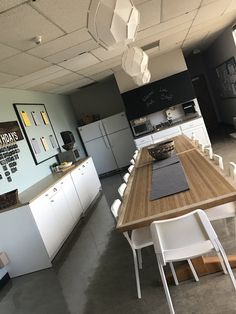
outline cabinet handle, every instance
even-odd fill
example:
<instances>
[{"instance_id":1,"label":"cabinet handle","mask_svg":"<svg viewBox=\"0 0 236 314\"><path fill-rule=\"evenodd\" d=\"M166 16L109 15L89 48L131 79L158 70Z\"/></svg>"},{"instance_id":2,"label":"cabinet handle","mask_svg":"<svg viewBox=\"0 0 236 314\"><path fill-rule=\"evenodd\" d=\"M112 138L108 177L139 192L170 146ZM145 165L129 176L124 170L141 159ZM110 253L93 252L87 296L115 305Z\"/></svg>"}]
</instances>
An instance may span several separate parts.
<instances>
[{"instance_id":1,"label":"cabinet handle","mask_svg":"<svg viewBox=\"0 0 236 314\"><path fill-rule=\"evenodd\" d=\"M57 192L57 188L53 188L53 192Z\"/></svg>"},{"instance_id":2,"label":"cabinet handle","mask_svg":"<svg viewBox=\"0 0 236 314\"><path fill-rule=\"evenodd\" d=\"M86 165L82 165L83 169L85 166Z\"/></svg>"},{"instance_id":3,"label":"cabinet handle","mask_svg":"<svg viewBox=\"0 0 236 314\"><path fill-rule=\"evenodd\" d=\"M54 201L55 200L51 200L52 204Z\"/></svg>"},{"instance_id":4,"label":"cabinet handle","mask_svg":"<svg viewBox=\"0 0 236 314\"><path fill-rule=\"evenodd\" d=\"M61 182L61 184L64 184L64 182Z\"/></svg>"},{"instance_id":5,"label":"cabinet handle","mask_svg":"<svg viewBox=\"0 0 236 314\"><path fill-rule=\"evenodd\" d=\"M48 197L48 194L45 194L45 197Z\"/></svg>"}]
</instances>

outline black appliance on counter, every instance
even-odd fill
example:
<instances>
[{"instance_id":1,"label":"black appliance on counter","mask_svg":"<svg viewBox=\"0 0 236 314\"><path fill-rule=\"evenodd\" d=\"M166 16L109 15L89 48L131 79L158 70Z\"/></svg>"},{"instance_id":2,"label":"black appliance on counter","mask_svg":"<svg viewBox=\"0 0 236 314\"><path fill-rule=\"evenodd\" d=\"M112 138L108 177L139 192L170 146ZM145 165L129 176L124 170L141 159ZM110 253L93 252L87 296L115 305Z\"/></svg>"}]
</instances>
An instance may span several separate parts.
<instances>
[{"instance_id":1,"label":"black appliance on counter","mask_svg":"<svg viewBox=\"0 0 236 314\"><path fill-rule=\"evenodd\" d=\"M182 105L183 110L186 116L188 114L196 113L196 111L194 101L190 101L188 102L187 102L183 104Z\"/></svg>"},{"instance_id":2,"label":"black appliance on counter","mask_svg":"<svg viewBox=\"0 0 236 314\"><path fill-rule=\"evenodd\" d=\"M124 93L121 95L125 104L126 112L128 119L131 120L136 119L149 114L168 108L175 105L190 101L196 97L194 91L190 76L187 70L168 77L151 83L135 89Z\"/></svg>"},{"instance_id":3,"label":"black appliance on counter","mask_svg":"<svg viewBox=\"0 0 236 314\"><path fill-rule=\"evenodd\" d=\"M76 162L80 157L78 148L74 147L75 141L75 139L73 133L70 131L64 131L60 133L63 141L64 143L65 144L61 146L65 149L65 151L58 154L57 156L58 160L60 163L65 162Z\"/></svg>"}]
</instances>

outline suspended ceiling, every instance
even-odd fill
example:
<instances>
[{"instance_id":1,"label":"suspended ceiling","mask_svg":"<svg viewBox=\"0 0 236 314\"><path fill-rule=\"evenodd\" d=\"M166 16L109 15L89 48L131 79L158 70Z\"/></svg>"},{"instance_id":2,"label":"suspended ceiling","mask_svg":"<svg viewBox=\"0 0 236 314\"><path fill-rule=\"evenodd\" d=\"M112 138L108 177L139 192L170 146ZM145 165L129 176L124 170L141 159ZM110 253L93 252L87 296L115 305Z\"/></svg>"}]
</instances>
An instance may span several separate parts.
<instances>
[{"instance_id":1,"label":"suspended ceiling","mask_svg":"<svg viewBox=\"0 0 236 314\"><path fill-rule=\"evenodd\" d=\"M120 70L121 58L123 48L107 51L99 46L90 35L86 28L87 11L91 0L0 0L0 87L40 91L58 94L66 94L71 93L81 87L100 80ZM213 42L226 27L233 24L236 19L236 0L133 0L140 13L141 21L136 41L131 44L141 47L159 40L159 46L146 51L151 58L155 56L181 47L186 54L195 48L204 50ZM38 35L42 35L42 45L37 45L33 39Z\"/></svg>"}]
</instances>

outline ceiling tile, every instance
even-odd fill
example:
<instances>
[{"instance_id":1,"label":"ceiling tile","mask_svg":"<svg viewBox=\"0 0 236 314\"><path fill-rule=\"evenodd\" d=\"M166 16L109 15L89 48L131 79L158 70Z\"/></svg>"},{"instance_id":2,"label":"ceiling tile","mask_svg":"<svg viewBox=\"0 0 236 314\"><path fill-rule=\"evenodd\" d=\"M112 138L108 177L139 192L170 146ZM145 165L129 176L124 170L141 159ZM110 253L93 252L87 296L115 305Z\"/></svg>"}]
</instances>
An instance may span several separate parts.
<instances>
[{"instance_id":1,"label":"ceiling tile","mask_svg":"<svg viewBox=\"0 0 236 314\"><path fill-rule=\"evenodd\" d=\"M147 28L153 25L158 24L160 23L161 7L161 0L148 0L150 1L146 1L136 6L140 13L140 23L139 30L142 30Z\"/></svg>"},{"instance_id":2,"label":"ceiling tile","mask_svg":"<svg viewBox=\"0 0 236 314\"><path fill-rule=\"evenodd\" d=\"M2 12L11 9L9 8L14 8L12 7L17 6L24 3L28 1L29 0L7 0L3 1L0 1L0 12Z\"/></svg>"},{"instance_id":3,"label":"ceiling tile","mask_svg":"<svg viewBox=\"0 0 236 314\"><path fill-rule=\"evenodd\" d=\"M48 62L44 61L33 56L28 55L24 53L19 54L11 57L2 61L0 61L0 66L1 72L3 72L9 74L20 76L26 75L34 72L47 67L51 65Z\"/></svg>"},{"instance_id":4,"label":"ceiling tile","mask_svg":"<svg viewBox=\"0 0 236 314\"><path fill-rule=\"evenodd\" d=\"M120 56L126 50L126 46L125 48L124 46L117 49L107 50L101 47L100 47L96 49L91 51L92 54L96 56L96 57L102 61L113 58L113 57Z\"/></svg>"},{"instance_id":5,"label":"ceiling tile","mask_svg":"<svg viewBox=\"0 0 236 314\"><path fill-rule=\"evenodd\" d=\"M151 27L145 30L138 32L136 39L136 41L148 37L148 36L157 35L163 32L169 31L172 32L174 28L175 28L183 24L187 23L187 22L191 24L197 13L197 10L194 10L194 11L172 19L166 22L161 23L157 25Z\"/></svg>"},{"instance_id":6,"label":"ceiling tile","mask_svg":"<svg viewBox=\"0 0 236 314\"><path fill-rule=\"evenodd\" d=\"M94 82L90 79L86 78L84 79L82 79L69 84L52 89L51 88L51 92L56 93L62 94L79 88L86 85L93 83Z\"/></svg>"},{"instance_id":7,"label":"ceiling tile","mask_svg":"<svg viewBox=\"0 0 236 314\"><path fill-rule=\"evenodd\" d=\"M80 43L87 41L91 39L91 37L87 30L88 29L82 29L69 34L68 34L36 47L32 49L27 51L27 53L34 55L38 57L44 58L48 56L56 54L58 52L74 46Z\"/></svg>"},{"instance_id":8,"label":"ceiling tile","mask_svg":"<svg viewBox=\"0 0 236 314\"><path fill-rule=\"evenodd\" d=\"M185 30L181 31L171 35L171 36L166 37L161 40L160 41L160 50L164 49L168 49L166 48L170 46L172 47L176 47L174 46L178 45L181 41L181 45L182 43L186 37L188 30Z\"/></svg>"},{"instance_id":9,"label":"ceiling tile","mask_svg":"<svg viewBox=\"0 0 236 314\"><path fill-rule=\"evenodd\" d=\"M22 51L17 50L17 49L6 46L7 45L0 44L0 60L2 60L17 54L21 52Z\"/></svg>"},{"instance_id":10,"label":"ceiling tile","mask_svg":"<svg viewBox=\"0 0 236 314\"><path fill-rule=\"evenodd\" d=\"M48 41L63 35L64 33L57 27L41 15L28 5L24 4L5 12L0 15L0 42L9 46L23 50L26 50L37 46L33 40L34 36L41 35L44 42Z\"/></svg>"},{"instance_id":11,"label":"ceiling tile","mask_svg":"<svg viewBox=\"0 0 236 314\"><path fill-rule=\"evenodd\" d=\"M92 39L91 40L84 42L78 45L72 46L74 47L69 48L57 53L45 58L45 60L46 60L53 63L60 63L64 61L68 60L82 53L91 51L91 50L96 48L100 46Z\"/></svg>"},{"instance_id":12,"label":"ceiling tile","mask_svg":"<svg viewBox=\"0 0 236 314\"><path fill-rule=\"evenodd\" d=\"M121 56L117 57L107 60L104 61L89 67L79 70L78 73L86 76L90 76L94 74L96 74L103 71L110 69L117 66L121 64Z\"/></svg>"},{"instance_id":13,"label":"ceiling tile","mask_svg":"<svg viewBox=\"0 0 236 314\"><path fill-rule=\"evenodd\" d=\"M59 66L53 65L54 66L50 66L42 70L37 71L31 74L26 75L18 78L6 84L6 87L14 88L12 87L18 87L27 83L41 78L59 71L62 70Z\"/></svg>"},{"instance_id":14,"label":"ceiling tile","mask_svg":"<svg viewBox=\"0 0 236 314\"><path fill-rule=\"evenodd\" d=\"M62 69L58 71L57 72L42 76L42 77L35 80L32 80L22 85L19 85L20 90L21 88L25 89L45 83L57 78L61 77L70 73L70 71L65 69Z\"/></svg>"},{"instance_id":15,"label":"ceiling tile","mask_svg":"<svg viewBox=\"0 0 236 314\"><path fill-rule=\"evenodd\" d=\"M13 80L17 78L17 76L7 74L3 73L0 73L0 84L1 84L12 81Z\"/></svg>"},{"instance_id":16,"label":"ceiling tile","mask_svg":"<svg viewBox=\"0 0 236 314\"><path fill-rule=\"evenodd\" d=\"M99 63L99 60L94 56L89 53L85 53L71 59L61 63L59 65L65 68L73 71L77 71L84 68L88 67L94 64Z\"/></svg>"},{"instance_id":17,"label":"ceiling tile","mask_svg":"<svg viewBox=\"0 0 236 314\"><path fill-rule=\"evenodd\" d=\"M228 6L224 12L224 14L226 14L236 11L236 0L231 0L230 4Z\"/></svg>"},{"instance_id":18,"label":"ceiling tile","mask_svg":"<svg viewBox=\"0 0 236 314\"><path fill-rule=\"evenodd\" d=\"M47 82L42 84L41 84L37 86L35 86L31 88L28 89L36 91L49 92L50 94L50 90L54 89L52 88L56 88L58 87L57 85L52 83Z\"/></svg>"},{"instance_id":19,"label":"ceiling tile","mask_svg":"<svg viewBox=\"0 0 236 314\"><path fill-rule=\"evenodd\" d=\"M163 0L162 5L162 10L161 21L163 22L181 15L185 14L198 8L199 8L201 1L202 0Z\"/></svg>"},{"instance_id":20,"label":"ceiling tile","mask_svg":"<svg viewBox=\"0 0 236 314\"><path fill-rule=\"evenodd\" d=\"M106 71L103 71L99 73L92 75L93 76L89 77L95 81L99 81L109 76L113 75L113 71L109 70L104 70Z\"/></svg>"},{"instance_id":21,"label":"ceiling tile","mask_svg":"<svg viewBox=\"0 0 236 314\"><path fill-rule=\"evenodd\" d=\"M90 4L90 0L49 0L51 1L45 0L39 0L31 4L31 5L36 8L51 20L58 25L64 30L69 33L70 32L77 30L81 28L86 27L87 17L87 12Z\"/></svg>"},{"instance_id":22,"label":"ceiling tile","mask_svg":"<svg viewBox=\"0 0 236 314\"><path fill-rule=\"evenodd\" d=\"M172 35L172 34L176 34L177 32L184 31L189 29L192 23L192 21L188 21L188 22L181 24L163 31L157 33L151 36L149 36L140 40L138 40L131 45L134 46L138 45L137 46L141 47L148 44Z\"/></svg>"},{"instance_id":23,"label":"ceiling tile","mask_svg":"<svg viewBox=\"0 0 236 314\"><path fill-rule=\"evenodd\" d=\"M231 0L220 0L213 2L199 9L195 19L193 23L193 27L194 26L209 20L213 18L221 16L224 12L228 6L230 4Z\"/></svg>"},{"instance_id":24,"label":"ceiling tile","mask_svg":"<svg viewBox=\"0 0 236 314\"><path fill-rule=\"evenodd\" d=\"M50 82L60 85L65 85L84 78L84 77L76 73L74 73L70 72L72 73L62 76L62 77L51 80Z\"/></svg>"}]
</instances>

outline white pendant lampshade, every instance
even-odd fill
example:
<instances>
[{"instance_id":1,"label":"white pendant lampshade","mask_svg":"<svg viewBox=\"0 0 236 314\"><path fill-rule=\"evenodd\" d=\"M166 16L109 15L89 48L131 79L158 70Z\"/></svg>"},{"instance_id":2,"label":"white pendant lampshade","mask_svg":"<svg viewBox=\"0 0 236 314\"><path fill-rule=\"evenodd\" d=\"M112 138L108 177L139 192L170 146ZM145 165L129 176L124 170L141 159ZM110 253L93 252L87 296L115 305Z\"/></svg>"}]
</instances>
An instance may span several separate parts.
<instances>
[{"instance_id":1,"label":"white pendant lampshade","mask_svg":"<svg viewBox=\"0 0 236 314\"><path fill-rule=\"evenodd\" d=\"M125 45L135 40L136 35L140 20L140 15L138 10L134 6L132 0L92 0L90 6L88 13L87 26L88 30L94 39L102 46L107 49L113 49L116 45L121 43Z\"/></svg>"},{"instance_id":2,"label":"white pendant lampshade","mask_svg":"<svg viewBox=\"0 0 236 314\"><path fill-rule=\"evenodd\" d=\"M137 76L133 78L135 83L140 86L145 84L149 83L151 78L151 74L149 70L147 69L142 73L141 73Z\"/></svg>"},{"instance_id":3,"label":"white pendant lampshade","mask_svg":"<svg viewBox=\"0 0 236 314\"><path fill-rule=\"evenodd\" d=\"M141 48L137 47L133 47L128 49L127 49L124 53L122 57L122 67L126 73L132 77L139 75L145 71L148 66L148 61L149 57L148 56Z\"/></svg>"}]
</instances>

